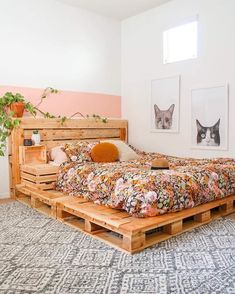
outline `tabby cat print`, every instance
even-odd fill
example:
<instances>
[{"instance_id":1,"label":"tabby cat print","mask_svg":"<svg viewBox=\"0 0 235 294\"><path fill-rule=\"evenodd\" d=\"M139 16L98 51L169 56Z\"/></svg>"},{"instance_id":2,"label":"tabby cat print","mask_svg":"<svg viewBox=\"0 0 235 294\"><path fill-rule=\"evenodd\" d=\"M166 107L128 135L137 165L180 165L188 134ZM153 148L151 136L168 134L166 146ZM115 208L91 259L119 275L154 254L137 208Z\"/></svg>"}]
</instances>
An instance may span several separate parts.
<instances>
[{"instance_id":1,"label":"tabby cat print","mask_svg":"<svg viewBox=\"0 0 235 294\"><path fill-rule=\"evenodd\" d=\"M175 105L176 104L172 104L167 110L161 110L155 103L154 107L155 115L155 123L156 129L171 129L173 121L173 116Z\"/></svg>"}]
</instances>

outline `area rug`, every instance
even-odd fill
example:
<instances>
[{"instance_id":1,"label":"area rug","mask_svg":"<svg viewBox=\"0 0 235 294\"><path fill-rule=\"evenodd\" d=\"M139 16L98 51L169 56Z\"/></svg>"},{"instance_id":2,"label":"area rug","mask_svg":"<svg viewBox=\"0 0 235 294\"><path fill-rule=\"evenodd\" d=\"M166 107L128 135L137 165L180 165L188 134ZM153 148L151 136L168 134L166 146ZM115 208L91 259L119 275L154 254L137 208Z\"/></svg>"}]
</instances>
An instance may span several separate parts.
<instances>
[{"instance_id":1,"label":"area rug","mask_svg":"<svg viewBox=\"0 0 235 294\"><path fill-rule=\"evenodd\" d=\"M83 233L69 227L55 220L49 218L17 202L0 205L0 293L16 294L27 293L39 293L43 294L56 293L73 294L78 293L91 294L116 293L127 294L156 294L175 293L206 294L213 293L217 294L235 293L235 221L223 218L184 234L180 235L133 256L123 253L108 246Z\"/></svg>"}]
</instances>

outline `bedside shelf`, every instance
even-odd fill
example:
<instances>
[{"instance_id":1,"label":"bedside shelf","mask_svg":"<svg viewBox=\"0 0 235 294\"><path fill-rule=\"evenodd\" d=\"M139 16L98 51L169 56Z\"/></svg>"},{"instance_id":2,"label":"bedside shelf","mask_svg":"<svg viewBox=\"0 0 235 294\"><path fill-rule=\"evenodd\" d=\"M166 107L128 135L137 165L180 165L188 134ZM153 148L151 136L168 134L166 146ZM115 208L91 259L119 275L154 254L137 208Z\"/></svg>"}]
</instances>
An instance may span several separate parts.
<instances>
[{"instance_id":1,"label":"bedside shelf","mask_svg":"<svg viewBox=\"0 0 235 294\"><path fill-rule=\"evenodd\" d=\"M19 160L20 164L45 164L47 163L46 146L41 145L37 145L35 146L20 146L19 149Z\"/></svg>"}]
</instances>

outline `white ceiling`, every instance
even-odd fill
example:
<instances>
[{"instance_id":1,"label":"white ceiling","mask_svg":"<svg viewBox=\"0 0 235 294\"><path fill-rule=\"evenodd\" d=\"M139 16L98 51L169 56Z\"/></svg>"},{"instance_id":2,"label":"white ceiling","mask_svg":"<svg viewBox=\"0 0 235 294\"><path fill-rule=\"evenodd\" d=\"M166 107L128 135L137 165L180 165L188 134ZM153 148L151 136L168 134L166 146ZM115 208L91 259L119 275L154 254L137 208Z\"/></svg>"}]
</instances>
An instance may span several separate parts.
<instances>
[{"instance_id":1,"label":"white ceiling","mask_svg":"<svg viewBox=\"0 0 235 294\"><path fill-rule=\"evenodd\" d=\"M136 15L143 12L147 10L163 4L173 0L58 0L65 3L71 5L90 10L97 13L120 20Z\"/></svg>"}]
</instances>

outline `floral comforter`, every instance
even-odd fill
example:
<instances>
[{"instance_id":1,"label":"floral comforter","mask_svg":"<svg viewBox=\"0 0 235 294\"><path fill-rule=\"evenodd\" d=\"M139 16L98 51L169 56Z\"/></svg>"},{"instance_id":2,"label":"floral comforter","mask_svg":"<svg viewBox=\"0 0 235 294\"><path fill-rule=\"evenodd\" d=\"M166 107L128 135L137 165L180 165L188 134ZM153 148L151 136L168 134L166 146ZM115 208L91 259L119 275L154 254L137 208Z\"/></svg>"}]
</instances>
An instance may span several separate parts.
<instances>
[{"instance_id":1,"label":"floral comforter","mask_svg":"<svg viewBox=\"0 0 235 294\"><path fill-rule=\"evenodd\" d=\"M60 170L56 186L57 190L62 191L71 195L77 195L82 196L99 204L105 205L113 208L126 210L131 215L138 217L149 217L170 212L174 212L193 207L213 200L222 198L235 193L235 159L201 159L181 158L166 156L155 153L145 153L137 160L126 162L107 163L105 164L90 162L83 164L74 162L70 162L63 165ZM165 157L170 163L170 170L150 170L152 160L158 157Z\"/></svg>"}]
</instances>

